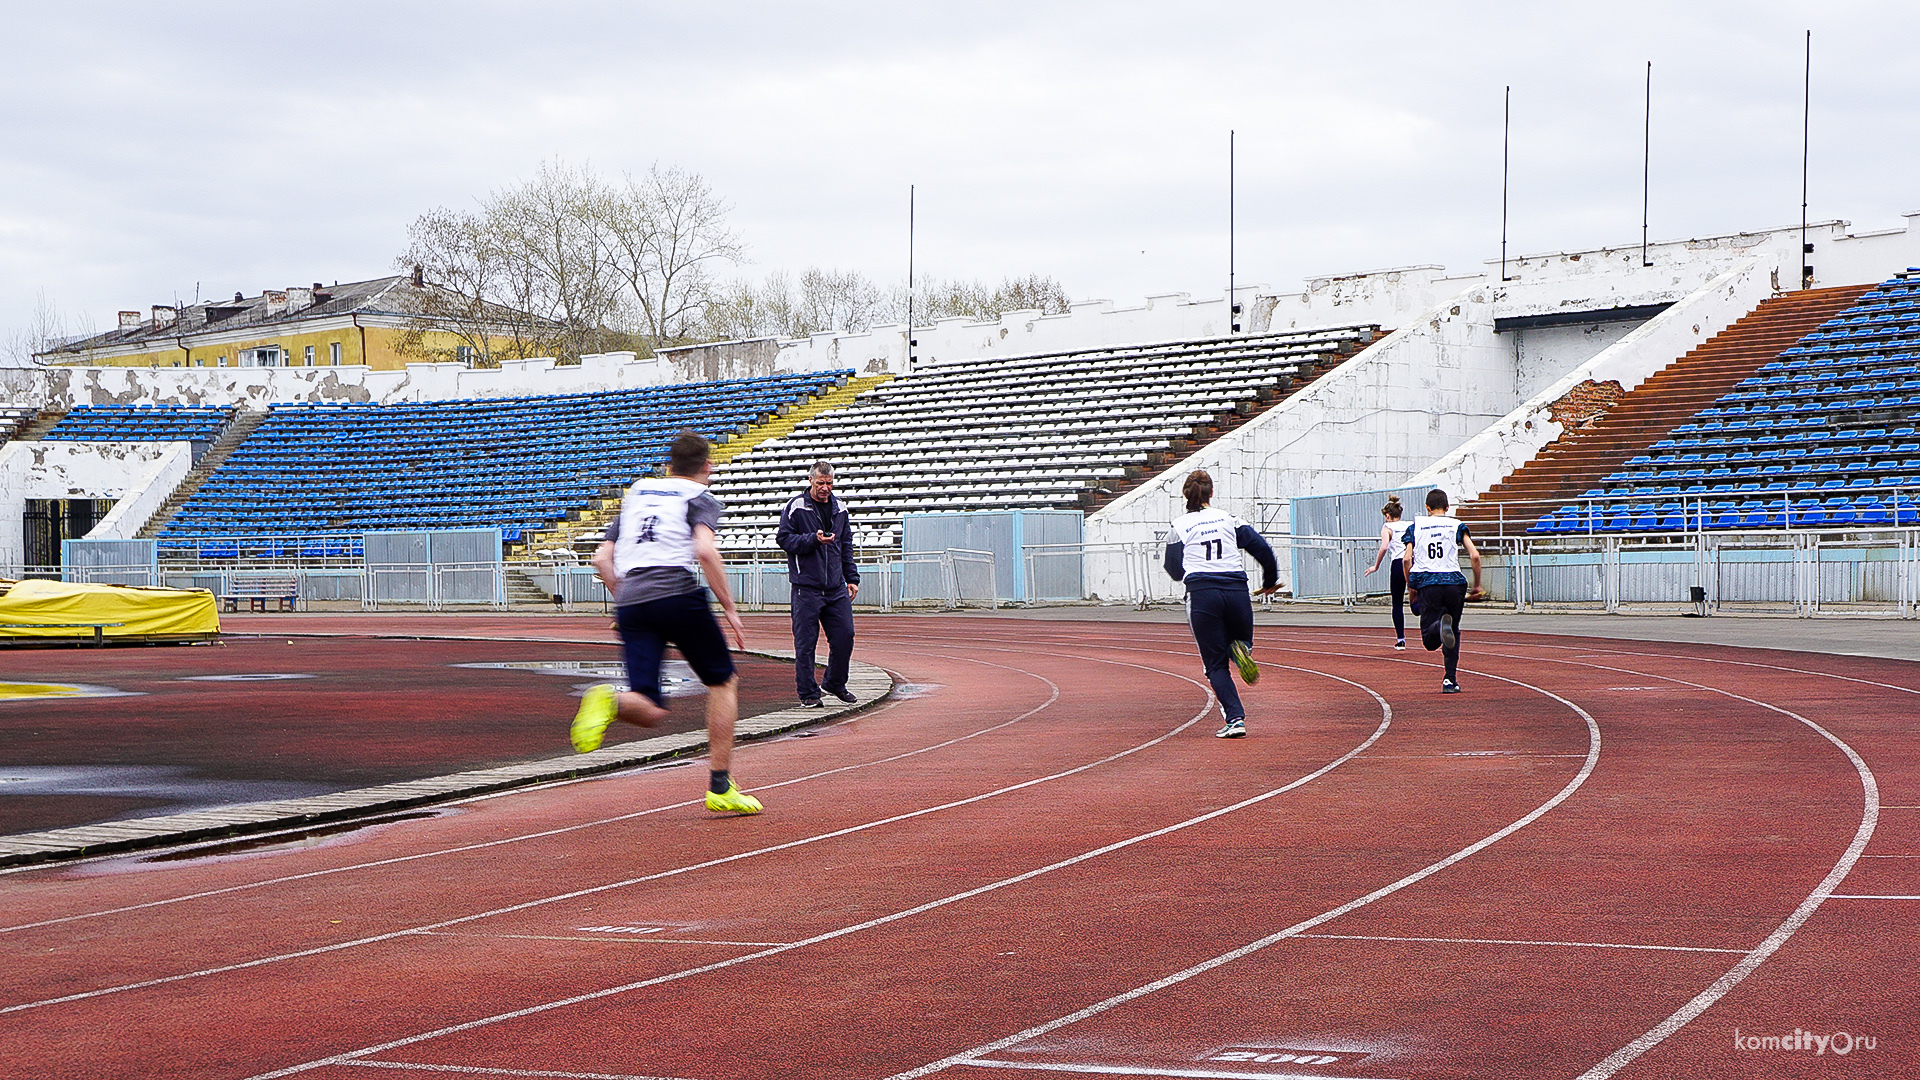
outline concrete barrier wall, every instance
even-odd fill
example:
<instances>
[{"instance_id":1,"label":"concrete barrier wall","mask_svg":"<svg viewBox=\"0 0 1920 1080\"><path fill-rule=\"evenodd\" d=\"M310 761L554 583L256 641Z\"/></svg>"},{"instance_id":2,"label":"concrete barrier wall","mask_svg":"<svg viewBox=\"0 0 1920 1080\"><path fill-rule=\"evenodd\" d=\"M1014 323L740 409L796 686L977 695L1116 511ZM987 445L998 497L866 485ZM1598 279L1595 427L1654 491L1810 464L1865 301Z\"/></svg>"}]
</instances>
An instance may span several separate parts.
<instances>
[{"instance_id":1,"label":"concrete barrier wall","mask_svg":"<svg viewBox=\"0 0 1920 1080\"><path fill-rule=\"evenodd\" d=\"M18 566L24 562L23 516L28 499L115 499L120 504L87 535L89 539L130 539L187 474L192 464L189 442L144 443L40 442L11 442L0 447L0 566Z\"/></svg>"},{"instance_id":2,"label":"concrete barrier wall","mask_svg":"<svg viewBox=\"0 0 1920 1080\"><path fill-rule=\"evenodd\" d=\"M1628 392L1751 311L1772 293L1773 261L1750 257L1734 269L1720 275L1585 362L1568 371L1506 415L1413 476L1409 484L1443 487L1459 502L1476 498L1532 459L1544 447L1559 438L1565 429L1551 415L1552 406L1582 383L1616 381Z\"/></svg>"}]
</instances>

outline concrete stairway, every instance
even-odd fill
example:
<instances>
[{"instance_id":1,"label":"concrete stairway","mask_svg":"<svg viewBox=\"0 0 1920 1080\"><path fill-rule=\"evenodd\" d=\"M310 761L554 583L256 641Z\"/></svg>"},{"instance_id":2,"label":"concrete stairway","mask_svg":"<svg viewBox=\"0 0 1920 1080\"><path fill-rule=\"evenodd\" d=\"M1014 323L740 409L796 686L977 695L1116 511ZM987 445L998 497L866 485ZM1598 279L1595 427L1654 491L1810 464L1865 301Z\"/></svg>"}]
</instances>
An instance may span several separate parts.
<instances>
[{"instance_id":1,"label":"concrete stairway","mask_svg":"<svg viewBox=\"0 0 1920 1080\"><path fill-rule=\"evenodd\" d=\"M189 472L170 497L136 535L143 539L153 538L207 479L267 417L268 412L241 409L201 459Z\"/></svg>"},{"instance_id":2,"label":"concrete stairway","mask_svg":"<svg viewBox=\"0 0 1920 1080\"><path fill-rule=\"evenodd\" d=\"M1750 313L1624 395L1588 423L1570 430L1472 503L1462 506L1460 516L1469 521L1491 522L1500 515L1495 503L1527 503L1525 509L1509 508L1503 516L1508 530L1525 529L1535 518L1577 497L1713 402L1816 327L1850 305L1873 284L1784 293L1764 301Z\"/></svg>"},{"instance_id":3,"label":"concrete stairway","mask_svg":"<svg viewBox=\"0 0 1920 1080\"><path fill-rule=\"evenodd\" d=\"M846 406L860 395L892 379L892 373L877 376L853 377L836 389L813 397L762 424L756 425L740 436L714 448L712 459L716 470L726 462L745 453L766 442L789 434L802 423L825 412Z\"/></svg>"},{"instance_id":4,"label":"concrete stairway","mask_svg":"<svg viewBox=\"0 0 1920 1080\"><path fill-rule=\"evenodd\" d=\"M12 441L40 441L64 417L65 413L43 413L35 419L20 426L13 435Z\"/></svg>"}]
</instances>

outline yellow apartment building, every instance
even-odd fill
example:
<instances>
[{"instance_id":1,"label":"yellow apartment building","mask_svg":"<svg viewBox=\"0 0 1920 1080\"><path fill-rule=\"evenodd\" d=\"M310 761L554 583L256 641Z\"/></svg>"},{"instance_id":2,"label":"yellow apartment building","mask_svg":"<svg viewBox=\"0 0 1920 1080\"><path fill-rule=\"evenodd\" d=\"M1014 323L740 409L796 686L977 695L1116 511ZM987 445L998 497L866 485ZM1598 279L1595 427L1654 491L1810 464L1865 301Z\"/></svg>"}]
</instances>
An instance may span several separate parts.
<instances>
[{"instance_id":1,"label":"yellow apartment building","mask_svg":"<svg viewBox=\"0 0 1920 1080\"><path fill-rule=\"evenodd\" d=\"M497 328L471 319L431 318L419 313L462 306L416 273L360 281L265 291L251 298L237 292L231 301L209 301L186 307L153 305L148 313L120 311L116 329L73 341L35 355L40 362L53 365L225 368L365 365L391 371L422 360L477 362L489 350L496 360L512 348L512 323L527 323L530 318L502 310Z\"/></svg>"}]
</instances>

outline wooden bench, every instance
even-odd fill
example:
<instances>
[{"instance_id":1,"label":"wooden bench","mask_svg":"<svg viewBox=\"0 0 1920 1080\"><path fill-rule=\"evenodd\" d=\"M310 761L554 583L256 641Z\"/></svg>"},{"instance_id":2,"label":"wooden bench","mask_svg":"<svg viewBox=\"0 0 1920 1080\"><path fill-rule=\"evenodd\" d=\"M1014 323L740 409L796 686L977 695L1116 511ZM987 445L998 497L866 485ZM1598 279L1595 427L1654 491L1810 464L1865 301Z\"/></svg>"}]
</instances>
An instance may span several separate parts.
<instances>
[{"instance_id":1,"label":"wooden bench","mask_svg":"<svg viewBox=\"0 0 1920 1080\"><path fill-rule=\"evenodd\" d=\"M96 622L92 623L8 623L0 624L0 629L53 628L93 628L93 643L96 648L104 645L104 629L108 627L117 627L125 625L120 622Z\"/></svg>"},{"instance_id":2,"label":"wooden bench","mask_svg":"<svg viewBox=\"0 0 1920 1080\"><path fill-rule=\"evenodd\" d=\"M237 612L241 601L247 601L249 611L298 610L298 576L290 574L259 574L233 575L226 583L226 590L221 596L226 612ZM270 609L268 604L277 601L278 609Z\"/></svg>"}]
</instances>

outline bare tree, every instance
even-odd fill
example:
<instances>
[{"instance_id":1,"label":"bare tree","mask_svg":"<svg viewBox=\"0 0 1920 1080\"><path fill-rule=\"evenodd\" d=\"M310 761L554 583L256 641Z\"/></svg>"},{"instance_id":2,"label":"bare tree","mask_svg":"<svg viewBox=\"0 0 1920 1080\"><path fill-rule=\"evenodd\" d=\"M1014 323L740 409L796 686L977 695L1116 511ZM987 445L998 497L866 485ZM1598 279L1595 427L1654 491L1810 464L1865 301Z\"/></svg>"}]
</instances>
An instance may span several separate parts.
<instances>
[{"instance_id":1,"label":"bare tree","mask_svg":"<svg viewBox=\"0 0 1920 1080\"><path fill-rule=\"evenodd\" d=\"M1048 275L1029 274L1023 277L1007 277L997 287L980 280L932 281L915 289L912 298L913 321L923 324L946 318L961 317L977 322L995 321L1008 311L1038 310L1043 314L1062 314L1069 310L1071 300L1066 288ZM902 284L894 290L886 309L887 321L906 321L909 298Z\"/></svg>"},{"instance_id":2,"label":"bare tree","mask_svg":"<svg viewBox=\"0 0 1920 1080\"><path fill-rule=\"evenodd\" d=\"M86 336L77 321L64 315L43 289L36 292L35 303L26 323L8 335L0 349L0 367L29 367L37 365L34 355L44 352L76 337Z\"/></svg>"},{"instance_id":3,"label":"bare tree","mask_svg":"<svg viewBox=\"0 0 1920 1080\"><path fill-rule=\"evenodd\" d=\"M561 360L573 361L586 352L596 351L619 306L621 281L610 242L618 216L618 199L590 170L557 161L543 164L532 180L494 195L484 203L485 217L508 265L526 268L528 299L536 312L562 325Z\"/></svg>"},{"instance_id":4,"label":"bare tree","mask_svg":"<svg viewBox=\"0 0 1920 1080\"><path fill-rule=\"evenodd\" d=\"M409 225L409 248L395 260L397 269L419 268L429 287L409 294L413 317L397 346L402 353L432 360L451 360L463 346L479 367L497 367L500 361L559 352L559 325L533 312L539 301L532 268L511 258L486 216L435 208ZM457 343L450 347L437 345L435 332L449 336Z\"/></svg>"},{"instance_id":5,"label":"bare tree","mask_svg":"<svg viewBox=\"0 0 1920 1080\"><path fill-rule=\"evenodd\" d=\"M724 221L728 208L700 175L655 164L641 178L627 177L625 188L614 198L604 233L615 265L628 292L638 304L641 326L655 348L688 336L704 304L713 296L712 268L715 263L739 261L744 247Z\"/></svg>"}]
</instances>

